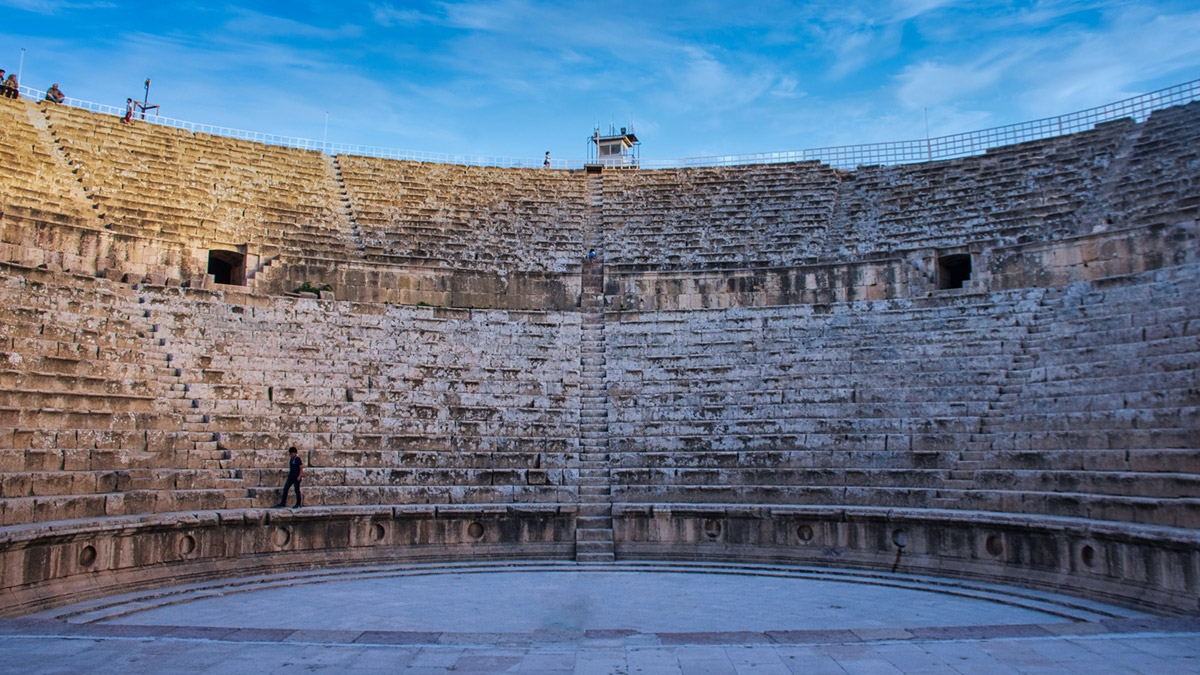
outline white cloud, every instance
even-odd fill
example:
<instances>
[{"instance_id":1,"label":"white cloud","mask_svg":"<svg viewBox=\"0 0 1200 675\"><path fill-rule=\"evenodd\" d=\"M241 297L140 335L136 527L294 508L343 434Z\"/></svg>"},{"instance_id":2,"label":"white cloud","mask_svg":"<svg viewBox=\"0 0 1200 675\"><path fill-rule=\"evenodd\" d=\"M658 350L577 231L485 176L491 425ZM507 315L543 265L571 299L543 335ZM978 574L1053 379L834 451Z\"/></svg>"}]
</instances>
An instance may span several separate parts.
<instances>
[{"instance_id":1,"label":"white cloud","mask_svg":"<svg viewBox=\"0 0 1200 675\"><path fill-rule=\"evenodd\" d=\"M1061 53L1054 55L1054 66L1033 74L1029 79L1025 105L1037 114L1051 114L1110 102L1145 92L1148 75L1160 78L1177 73L1179 79L1194 77L1200 66L1200 13L1158 14L1136 7L1115 16L1110 26L1104 31L1078 31L1070 37Z\"/></svg>"},{"instance_id":2,"label":"white cloud","mask_svg":"<svg viewBox=\"0 0 1200 675\"><path fill-rule=\"evenodd\" d=\"M247 34L260 38L309 38L325 40L333 40L358 37L363 32L359 26L345 25L335 28L320 27L281 17L243 10L238 10L235 17L225 23L224 29L231 32Z\"/></svg>"},{"instance_id":3,"label":"white cloud","mask_svg":"<svg viewBox=\"0 0 1200 675\"><path fill-rule=\"evenodd\" d=\"M896 97L902 106L909 109L917 109L952 102L996 84L1005 74L1007 69L1012 66L1015 59L1010 58L982 58L973 63L955 64L924 62L906 67L897 77Z\"/></svg>"},{"instance_id":4,"label":"white cloud","mask_svg":"<svg viewBox=\"0 0 1200 675\"><path fill-rule=\"evenodd\" d=\"M905 21L926 14L951 4L956 0L895 0L893 4L891 21Z\"/></svg>"},{"instance_id":5,"label":"white cloud","mask_svg":"<svg viewBox=\"0 0 1200 675\"><path fill-rule=\"evenodd\" d=\"M108 9L117 7L116 3L99 1L93 2L75 2L60 0L0 0L0 6L6 6L21 10L47 15L56 14L64 10L91 9Z\"/></svg>"},{"instance_id":6,"label":"white cloud","mask_svg":"<svg viewBox=\"0 0 1200 675\"><path fill-rule=\"evenodd\" d=\"M446 21L449 26L463 29L488 32L509 30L523 22L522 20L536 14L536 10L523 0L497 0L487 2L447 3L443 5L446 15Z\"/></svg>"},{"instance_id":7,"label":"white cloud","mask_svg":"<svg viewBox=\"0 0 1200 675\"><path fill-rule=\"evenodd\" d=\"M797 99L805 97L807 94L803 91L799 90L799 85L798 81L795 77L787 76L781 76L770 89L770 95L780 98L789 99Z\"/></svg>"},{"instance_id":8,"label":"white cloud","mask_svg":"<svg viewBox=\"0 0 1200 675\"><path fill-rule=\"evenodd\" d=\"M371 11L372 19L378 24L385 27L391 27L397 25L415 25L423 23L431 23L437 21L436 17L414 9L398 9L389 3L382 5L371 5Z\"/></svg>"}]
</instances>

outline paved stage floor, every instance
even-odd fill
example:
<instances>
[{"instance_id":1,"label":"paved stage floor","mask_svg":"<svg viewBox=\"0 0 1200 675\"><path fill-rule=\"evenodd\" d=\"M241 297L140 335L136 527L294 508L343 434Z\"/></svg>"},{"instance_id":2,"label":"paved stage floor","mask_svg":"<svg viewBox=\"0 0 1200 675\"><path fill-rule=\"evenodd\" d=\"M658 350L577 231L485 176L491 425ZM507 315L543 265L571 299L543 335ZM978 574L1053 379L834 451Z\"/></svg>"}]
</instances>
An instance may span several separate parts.
<instances>
[{"instance_id":1,"label":"paved stage floor","mask_svg":"<svg viewBox=\"0 0 1200 675\"><path fill-rule=\"evenodd\" d=\"M666 564L578 565L546 562L542 564L440 565L353 569L236 579L111 597L0 622L0 673L272 673L276 672L693 674L739 673L1200 673L1200 619L1163 618L1066 596L946 579L815 568Z\"/></svg>"}]
</instances>

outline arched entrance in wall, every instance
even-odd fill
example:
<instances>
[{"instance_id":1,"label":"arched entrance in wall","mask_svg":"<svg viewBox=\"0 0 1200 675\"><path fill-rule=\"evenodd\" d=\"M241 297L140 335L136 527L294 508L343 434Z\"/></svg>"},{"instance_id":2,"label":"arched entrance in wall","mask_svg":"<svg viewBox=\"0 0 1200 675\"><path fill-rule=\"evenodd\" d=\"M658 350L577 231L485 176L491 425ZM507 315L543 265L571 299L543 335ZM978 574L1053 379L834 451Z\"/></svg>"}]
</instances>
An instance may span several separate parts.
<instances>
[{"instance_id":1,"label":"arched entrance in wall","mask_svg":"<svg viewBox=\"0 0 1200 675\"><path fill-rule=\"evenodd\" d=\"M939 255L937 262L938 278L938 289L951 289L964 288L971 279L972 275L972 260L969 252Z\"/></svg>"},{"instance_id":2,"label":"arched entrance in wall","mask_svg":"<svg viewBox=\"0 0 1200 675\"><path fill-rule=\"evenodd\" d=\"M216 283L220 284L244 286L246 282L245 267L245 256L242 252L223 250L210 250L207 269L207 274L212 275Z\"/></svg>"}]
</instances>

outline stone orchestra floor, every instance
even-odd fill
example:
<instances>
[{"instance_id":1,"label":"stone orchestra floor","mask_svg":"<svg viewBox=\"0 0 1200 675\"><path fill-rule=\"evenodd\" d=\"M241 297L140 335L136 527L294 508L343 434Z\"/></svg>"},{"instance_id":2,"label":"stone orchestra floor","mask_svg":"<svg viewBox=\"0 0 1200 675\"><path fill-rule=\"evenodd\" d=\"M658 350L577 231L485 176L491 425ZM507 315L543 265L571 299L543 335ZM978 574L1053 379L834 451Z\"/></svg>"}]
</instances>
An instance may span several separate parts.
<instances>
[{"instance_id":1,"label":"stone orchestra floor","mask_svg":"<svg viewBox=\"0 0 1200 675\"><path fill-rule=\"evenodd\" d=\"M1200 673L1200 618L1164 618L1075 598L1014 588L939 578L818 568L673 564L576 565L569 563L499 563L359 568L225 580L115 596L0 622L0 673L272 673L276 672L694 674L739 673Z\"/></svg>"}]
</instances>

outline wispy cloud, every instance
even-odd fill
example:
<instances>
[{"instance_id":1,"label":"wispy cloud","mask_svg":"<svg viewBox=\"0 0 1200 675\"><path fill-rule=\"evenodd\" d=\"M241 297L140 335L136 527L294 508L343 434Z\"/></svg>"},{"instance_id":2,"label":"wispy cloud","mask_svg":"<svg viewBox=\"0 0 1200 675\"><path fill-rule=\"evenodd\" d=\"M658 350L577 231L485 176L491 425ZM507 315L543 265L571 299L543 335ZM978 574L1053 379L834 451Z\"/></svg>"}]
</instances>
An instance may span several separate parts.
<instances>
[{"instance_id":1,"label":"wispy cloud","mask_svg":"<svg viewBox=\"0 0 1200 675\"><path fill-rule=\"evenodd\" d=\"M371 16L375 23L384 27L392 27L398 25L413 26L424 23L431 23L437 21L436 16L413 9L398 9L391 4L371 5Z\"/></svg>"},{"instance_id":2,"label":"wispy cloud","mask_svg":"<svg viewBox=\"0 0 1200 675\"><path fill-rule=\"evenodd\" d=\"M234 33L253 36L259 39L270 38L305 38L325 40L356 38L362 35L362 28L352 24L345 24L336 28L321 27L282 17L245 10L237 10L234 16L224 24L224 30Z\"/></svg>"},{"instance_id":3,"label":"wispy cloud","mask_svg":"<svg viewBox=\"0 0 1200 675\"><path fill-rule=\"evenodd\" d=\"M897 77L898 87L896 93L898 101L906 108L913 109L952 102L994 85L1024 59L1004 52L993 52L970 63L943 63L923 62L907 67Z\"/></svg>"},{"instance_id":4,"label":"wispy cloud","mask_svg":"<svg viewBox=\"0 0 1200 675\"><path fill-rule=\"evenodd\" d=\"M92 9L109 9L118 7L115 3L102 1L88 2L75 2L64 0L0 0L0 6L4 6L45 15L54 15L65 10Z\"/></svg>"}]
</instances>

